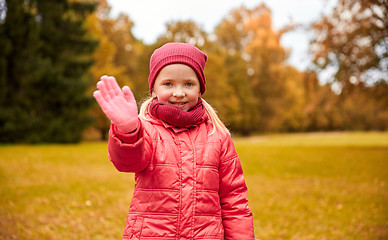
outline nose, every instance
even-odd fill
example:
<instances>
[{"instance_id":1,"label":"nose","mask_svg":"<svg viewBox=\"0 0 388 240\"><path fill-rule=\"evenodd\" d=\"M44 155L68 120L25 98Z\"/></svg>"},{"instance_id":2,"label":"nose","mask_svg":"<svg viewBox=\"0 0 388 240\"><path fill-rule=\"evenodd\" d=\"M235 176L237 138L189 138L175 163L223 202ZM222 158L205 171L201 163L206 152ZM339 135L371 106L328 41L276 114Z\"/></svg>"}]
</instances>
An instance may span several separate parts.
<instances>
[{"instance_id":1,"label":"nose","mask_svg":"<svg viewBox=\"0 0 388 240\"><path fill-rule=\"evenodd\" d=\"M185 95L184 91L181 91L183 90L178 88L173 92L173 96L176 97L184 97Z\"/></svg>"}]
</instances>

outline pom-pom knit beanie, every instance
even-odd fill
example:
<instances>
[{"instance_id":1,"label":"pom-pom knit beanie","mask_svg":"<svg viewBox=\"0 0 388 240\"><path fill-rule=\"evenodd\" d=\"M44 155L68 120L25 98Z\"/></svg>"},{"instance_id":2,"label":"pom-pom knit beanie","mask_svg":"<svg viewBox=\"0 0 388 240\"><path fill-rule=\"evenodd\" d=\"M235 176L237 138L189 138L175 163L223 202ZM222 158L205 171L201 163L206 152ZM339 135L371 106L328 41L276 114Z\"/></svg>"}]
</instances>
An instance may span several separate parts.
<instances>
[{"instance_id":1,"label":"pom-pom knit beanie","mask_svg":"<svg viewBox=\"0 0 388 240\"><path fill-rule=\"evenodd\" d=\"M152 92L153 87L155 80L161 69L167 65L176 63L180 63L185 64L192 68L195 72L197 76L200 83L200 90L202 95L205 91L206 87L206 82L204 72L205 65L207 58L206 54L194 46L190 44L186 43L168 43L155 50L150 59L150 72L148 80L150 92Z\"/></svg>"}]
</instances>

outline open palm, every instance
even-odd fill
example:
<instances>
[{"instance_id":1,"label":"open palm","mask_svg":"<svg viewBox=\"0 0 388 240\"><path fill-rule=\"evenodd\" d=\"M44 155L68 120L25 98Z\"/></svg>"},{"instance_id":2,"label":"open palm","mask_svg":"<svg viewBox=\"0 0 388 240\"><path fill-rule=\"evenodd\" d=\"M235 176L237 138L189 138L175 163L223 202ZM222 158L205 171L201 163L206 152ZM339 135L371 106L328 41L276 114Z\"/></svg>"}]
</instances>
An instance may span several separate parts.
<instances>
[{"instance_id":1,"label":"open palm","mask_svg":"<svg viewBox=\"0 0 388 240\"><path fill-rule=\"evenodd\" d=\"M107 76L103 75L97 85L98 90L93 93L94 98L96 99L102 110L120 132L125 133L134 131L137 127L138 121L138 113L136 101L134 97L132 92L128 86L124 86L121 90L115 78L111 76Z\"/></svg>"}]
</instances>

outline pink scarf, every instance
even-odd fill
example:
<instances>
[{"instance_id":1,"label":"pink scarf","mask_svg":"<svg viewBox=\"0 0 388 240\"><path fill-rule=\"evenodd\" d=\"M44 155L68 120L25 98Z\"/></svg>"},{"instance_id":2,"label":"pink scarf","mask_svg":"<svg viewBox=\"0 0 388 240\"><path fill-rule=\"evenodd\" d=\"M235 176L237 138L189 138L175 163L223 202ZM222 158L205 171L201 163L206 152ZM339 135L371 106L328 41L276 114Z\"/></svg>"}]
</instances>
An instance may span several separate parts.
<instances>
[{"instance_id":1,"label":"pink scarf","mask_svg":"<svg viewBox=\"0 0 388 240\"><path fill-rule=\"evenodd\" d=\"M157 100L153 100L150 106L150 112L153 116L158 118L176 127L188 127L193 125L199 122L202 118L205 113L205 109L203 105L202 100L199 98L198 102L193 108L186 112L179 109L173 106L167 105L161 103Z\"/></svg>"}]
</instances>

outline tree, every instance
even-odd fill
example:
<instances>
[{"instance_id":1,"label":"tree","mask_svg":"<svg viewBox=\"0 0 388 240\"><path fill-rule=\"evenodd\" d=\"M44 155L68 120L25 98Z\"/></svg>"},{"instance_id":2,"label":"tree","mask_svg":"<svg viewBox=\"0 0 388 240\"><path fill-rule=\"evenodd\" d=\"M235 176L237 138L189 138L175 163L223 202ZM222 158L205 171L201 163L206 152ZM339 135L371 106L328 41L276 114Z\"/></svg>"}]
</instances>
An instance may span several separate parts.
<instances>
[{"instance_id":1,"label":"tree","mask_svg":"<svg viewBox=\"0 0 388 240\"><path fill-rule=\"evenodd\" d=\"M244 27L246 9L241 7L230 12L230 14L223 19L220 24L216 27L215 32L217 44L224 49L224 51L227 55L224 66L228 71L228 82L238 100L237 100L239 112L233 114L238 116L236 120L231 123L231 129L237 131L244 135L249 135L256 130L260 119L258 106L259 100L254 94L250 80L251 74L246 56L245 47L246 43L249 42L248 34Z\"/></svg>"},{"instance_id":2,"label":"tree","mask_svg":"<svg viewBox=\"0 0 388 240\"><path fill-rule=\"evenodd\" d=\"M109 16L110 8L105 0L99 0L97 9L94 13L89 15L87 19L89 32L99 39L99 43L93 55L94 63L90 69L90 73L93 80L89 91L90 95L96 90L96 84L101 76L104 75L121 76L124 72L126 68L117 66L114 61L117 50L116 45L111 40L107 31L106 27L113 25L114 20L110 19ZM102 111L100 107L95 103L91 109L91 113L94 118L93 127L95 129L100 133L100 137L102 140L106 140L110 126L110 122L109 120Z\"/></svg>"},{"instance_id":3,"label":"tree","mask_svg":"<svg viewBox=\"0 0 388 240\"><path fill-rule=\"evenodd\" d=\"M312 71L308 71L303 74L303 87L305 96L304 96L306 104L303 111L303 121L304 125L302 130L309 131L320 131L339 130L343 129L344 123L339 104L339 99L337 95L332 91L329 84L326 84L322 86L316 72Z\"/></svg>"},{"instance_id":4,"label":"tree","mask_svg":"<svg viewBox=\"0 0 388 240\"><path fill-rule=\"evenodd\" d=\"M0 24L0 37L3 48L0 54L0 86L2 90L0 104L0 142L75 142L80 140L82 131L91 122L87 110L91 103L91 98L85 94L89 84L89 78L87 72L92 63L91 56L97 41L87 34L85 27L85 16L94 10L95 4L90 2L68 1L31 0L31 1L16 0L7 2L5 19Z\"/></svg>"},{"instance_id":5,"label":"tree","mask_svg":"<svg viewBox=\"0 0 388 240\"><path fill-rule=\"evenodd\" d=\"M1 66L0 71L1 84L0 89L1 93L0 108L0 142L16 141L14 139L20 139L29 134L28 132L35 123L30 119L30 115L34 114L32 110L33 103L30 99L32 94L28 89L34 86L34 84L43 74L41 67L45 62L37 53L40 46L39 33L39 28L34 18L34 14L26 8L23 0L7 2L7 4L3 3L1 12L6 16L0 26L0 42L2 47L0 49L0 62ZM31 113L27 113L30 109Z\"/></svg>"},{"instance_id":6,"label":"tree","mask_svg":"<svg viewBox=\"0 0 388 240\"><path fill-rule=\"evenodd\" d=\"M387 128L387 114L388 104L382 96L388 95L388 19L388 6L385 0L339 0L337 5L329 15L325 16L312 26L315 34L311 44L311 49L316 67L320 70L334 70L334 75L329 83L339 85L340 93L336 105L341 113L341 129L350 130L383 130Z\"/></svg>"},{"instance_id":7,"label":"tree","mask_svg":"<svg viewBox=\"0 0 388 240\"><path fill-rule=\"evenodd\" d=\"M193 21L178 21L176 22L171 22L166 25L167 29L166 33L159 37L157 43L178 42L184 42L203 47L208 40L208 34L202 29Z\"/></svg>"},{"instance_id":8,"label":"tree","mask_svg":"<svg viewBox=\"0 0 388 240\"><path fill-rule=\"evenodd\" d=\"M235 103L237 104L237 108L232 114L234 120L230 123L230 127L233 131L238 132L245 136L252 134L257 128L258 120L259 120L258 113L258 101L254 95L249 81L248 68L246 61L242 58L240 54L233 53L233 51L228 53L223 67L227 69L228 79L228 84L231 86L233 93L236 97Z\"/></svg>"},{"instance_id":9,"label":"tree","mask_svg":"<svg viewBox=\"0 0 388 240\"><path fill-rule=\"evenodd\" d=\"M343 88L344 92L350 91L358 85L372 85L376 82L383 80L388 82L387 74L388 66L388 6L385 0L339 0L337 5L329 15L325 16L312 26L315 36L311 43L311 51L314 58L314 62L319 69L334 69L335 74L332 81L340 84Z\"/></svg>"},{"instance_id":10,"label":"tree","mask_svg":"<svg viewBox=\"0 0 388 240\"><path fill-rule=\"evenodd\" d=\"M219 41L223 47L225 47L230 55L235 55L242 59L246 62L246 67L245 76L240 76L238 80L234 80L234 86L245 85L247 89L239 93L245 93L239 97L246 108L244 112L248 109L251 115L246 115L250 121L251 131L269 131L294 130L298 128L297 119L301 119L300 109L303 105L302 94L298 92L302 83L301 76L296 69L287 66L286 61L288 57L288 51L281 46L280 39L285 30L283 29L276 31L272 28L271 15L271 11L263 4L251 9L241 7L233 11L217 26L216 33ZM253 93L253 98L249 96Z\"/></svg>"},{"instance_id":11,"label":"tree","mask_svg":"<svg viewBox=\"0 0 388 240\"><path fill-rule=\"evenodd\" d=\"M133 23L127 15L121 14L115 19L110 18L110 8L106 0L99 0L97 11L88 17L88 24L90 32L99 39L99 44L94 54L94 64L90 70L93 80L91 86L90 93L96 89L96 83L102 75L113 75L121 86L129 85L136 99L141 100L148 92L148 86L145 82L147 78L149 56L147 48L142 42L135 38L132 32ZM98 105L95 104L92 110L93 115L95 120L92 128L96 129L100 134L102 140L106 140L107 134L110 127L110 123Z\"/></svg>"}]
</instances>

